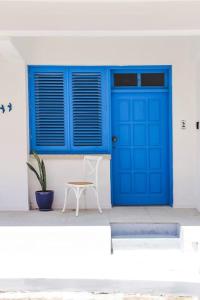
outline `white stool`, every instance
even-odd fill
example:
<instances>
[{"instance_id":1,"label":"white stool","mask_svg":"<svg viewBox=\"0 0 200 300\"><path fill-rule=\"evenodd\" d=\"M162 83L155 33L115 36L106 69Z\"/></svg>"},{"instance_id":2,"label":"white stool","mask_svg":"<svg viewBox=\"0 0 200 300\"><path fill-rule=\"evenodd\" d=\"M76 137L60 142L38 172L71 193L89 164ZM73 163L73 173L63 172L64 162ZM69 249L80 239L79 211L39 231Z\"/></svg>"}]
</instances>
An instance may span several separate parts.
<instances>
[{"instance_id":1,"label":"white stool","mask_svg":"<svg viewBox=\"0 0 200 300\"><path fill-rule=\"evenodd\" d=\"M79 203L82 193L88 189L92 189L94 192L96 197L97 205L99 212L102 213L101 207L100 206L98 190L98 176L100 163L103 157L99 156L94 156L90 155L92 156L85 156L84 158L85 176L88 180L68 182L65 189L65 195L64 204L62 212L65 212L68 198L70 191L73 190L75 194L77 203L76 206L76 216L78 216L79 212Z\"/></svg>"}]
</instances>

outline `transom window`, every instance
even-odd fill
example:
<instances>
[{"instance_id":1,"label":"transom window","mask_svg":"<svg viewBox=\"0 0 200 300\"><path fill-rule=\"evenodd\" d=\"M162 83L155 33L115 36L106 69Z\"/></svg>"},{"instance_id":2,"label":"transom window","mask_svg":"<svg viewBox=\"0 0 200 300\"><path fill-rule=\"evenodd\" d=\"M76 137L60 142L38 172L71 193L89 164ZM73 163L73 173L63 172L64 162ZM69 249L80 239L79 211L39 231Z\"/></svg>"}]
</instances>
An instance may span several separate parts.
<instances>
[{"instance_id":1,"label":"transom window","mask_svg":"<svg viewBox=\"0 0 200 300\"><path fill-rule=\"evenodd\" d=\"M141 86L155 86L153 87L157 86L162 87L165 85L165 78L164 73L142 73L141 76Z\"/></svg>"},{"instance_id":2,"label":"transom window","mask_svg":"<svg viewBox=\"0 0 200 300\"><path fill-rule=\"evenodd\" d=\"M158 87L162 88L166 86L166 77L164 72L159 72L161 73L155 72L151 72L153 73L148 72L136 73L131 73L127 72L119 73L115 72L117 73L113 73L113 87L116 88L129 88L134 87L138 88L145 87Z\"/></svg>"},{"instance_id":3,"label":"transom window","mask_svg":"<svg viewBox=\"0 0 200 300\"><path fill-rule=\"evenodd\" d=\"M129 86L137 86L137 73L117 73L115 74L114 75L114 86L118 87Z\"/></svg>"}]
</instances>

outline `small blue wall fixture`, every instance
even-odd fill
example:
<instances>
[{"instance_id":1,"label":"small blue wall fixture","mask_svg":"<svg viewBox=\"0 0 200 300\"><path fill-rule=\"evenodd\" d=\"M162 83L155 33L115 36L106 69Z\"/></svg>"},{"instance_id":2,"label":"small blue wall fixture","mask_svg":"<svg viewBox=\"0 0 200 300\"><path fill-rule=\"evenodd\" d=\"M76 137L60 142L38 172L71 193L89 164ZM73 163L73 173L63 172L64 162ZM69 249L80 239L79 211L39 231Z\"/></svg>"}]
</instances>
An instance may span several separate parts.
<instances>
[{"instance_id":1,"label":"small blue wall fixture","mask_svg":"<svg viewBox=\"0 0 200 300\"><path fill-rule=\"evenodd\" d=\"M10 101L9 104L7 106L9 112L12 111L12 103Z\"/></svg>"},{"instance_id":2,"label":"small blue wall fixture","mask_svg":"<svg viewBox=\"0 0 200 300\"><path fill-rule=\"evenodd\" d=\"M13 107L12 103L10 101L9 103L5 105L6 104L0 104L0 113L5 114L3 113L10 112L11 112Z\"/></svg>"},{"instance_id":3,"label":"small blue wall fixture","mask_svg":"<svg viewBox=\"0 0 200 300\"><path fill-rule=\"evenodd\" d=\"M5 107L2 103L0 107L1 113L3 113L4 115L5 111Z\"/></svg>"}]
</instances>

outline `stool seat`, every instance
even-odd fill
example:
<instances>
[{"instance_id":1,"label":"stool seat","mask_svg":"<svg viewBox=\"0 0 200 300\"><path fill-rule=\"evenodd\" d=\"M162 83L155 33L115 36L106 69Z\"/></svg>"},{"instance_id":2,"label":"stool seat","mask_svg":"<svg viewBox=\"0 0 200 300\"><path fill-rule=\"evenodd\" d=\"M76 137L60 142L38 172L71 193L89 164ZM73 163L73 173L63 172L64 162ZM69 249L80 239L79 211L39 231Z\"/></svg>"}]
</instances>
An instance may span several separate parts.
<instances>
[{"instance_id":1,"label":"stool seat","mask_svg":"<svg viewBox=\"0 0 200 300\"><path fill-rule=\"evenodd\" d=\"M69 185L82 186L83 186L95 184L92 182L82 181L78 181L76 182L70 182L66 183Z\"/></svg>"}]
</instances>

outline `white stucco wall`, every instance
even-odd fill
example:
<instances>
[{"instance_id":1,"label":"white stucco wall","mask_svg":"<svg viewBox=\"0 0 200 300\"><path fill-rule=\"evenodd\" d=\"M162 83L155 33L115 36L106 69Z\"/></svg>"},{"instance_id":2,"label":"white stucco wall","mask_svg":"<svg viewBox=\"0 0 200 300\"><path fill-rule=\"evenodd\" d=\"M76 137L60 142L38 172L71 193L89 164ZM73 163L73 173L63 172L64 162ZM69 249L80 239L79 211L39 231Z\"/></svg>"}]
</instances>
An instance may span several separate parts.
<instances>
[{"instance_id":1,"label":"white stucco wall","mask_svg":"<svg viewBox=\"0 0 200 300\"><path fill-rule=\"evenodd\" d=\"M27 185L28 181L27 176L27 171L25 163L27 159L27 126L26 103L26 86L25 65L23 61L15 51L12 46L8 41L0 42L0 104L7 105L10 101L13 105L13 109L10 113L6 111L3 115L0 110L0 190L0 210L28 210L28 190Z\"/></svg>"},{"instance_id":2,"label":"white stucco wall","mask_svg":"<svg viewBox=\"0 0 200 300\"><path fill-rule=\"evenodd\" d=\"M196 176L197 180L197 189L196 191L197 207L200 212L200 128L197 133L197 151L196 156L197 172ZM198 58L197 56L198 61L196 65L196 75L197 73L196 80L196 95L197 101L196 116L197 121L199 121L200 123L200 83L200 50L198 53Z\"/></svg>"},{"instance_id":3,"label":"white stucco wall","mask_svg":"<svg viewBox=\"0 0 200 300\"><path fill-rule=\"evenodd\" d=\"M197 131L195 131L197 91L197 61L196 52L198 52L197 45L197 38L161 38L157 37L151 38L133 38L129 37L113 38L109 37L105 38L63 38L39 38L13 38L13 43L24 58L26 64L67 65L173 65L173 163L174 185L174 207L197 207L199 197L197 171ZM82 162L80 159L52 158L46 159L48 174L49 188L55 189L55 199L54 208L61 208L63 200L64 182L69 179L75 179L81 177L81 170ZM102 166L101 173L101 200L104 207L110 207L110 164L109 160L105 160ZM35 206L34 191L38 186L35 178L30 173L29 184L29 193L31 201ZM95 203L91 197L89 197L86 204L82 203L88 208L95 207ZM180 126L181 120L186 120L186 129L182 130ZM18 121L22 122L21 117L25 118L25 111L23 110L24 115L18 114ZM70 206L75 207L74 197L72 198ZM24 137L22 147L26 148ZM24 162L25 153L21 159L21 163ZM24 78L20 78L20 83L24 82ZM11 82L10 77L7 81Z\"/></svg>"},{"instance_id":4,"label":"white stucco wall","mask_svg":"<svg viewBox=\"0 0 200 300\"><path fill-rule=\"evenodd\" d=\"M74 156L65 156L55 157L49 156L49 158L46 156L43 157L46 163L47 174L49 174L47 183L49 188L53 189L55 192L55 200L53 206L55 208L59 208L63 207L64 195L64 191L65 183L69 181L82 180L84 176L83 156L76 155ZM100 180L99 183L99 196L101 200L101 204L103 208L111 208L110 193L110 159L105 157L100 166L99 173ZM97 207L93 191L87 191L87 195L83 196L80 202L80 208L95 208ZM29 188L30 196L32 207L35 207L34 192L39 188L38 183L30 172ZM69 208L75 208L76 199L72 191L67 206Z\"/></svg>"}]
</instances>

